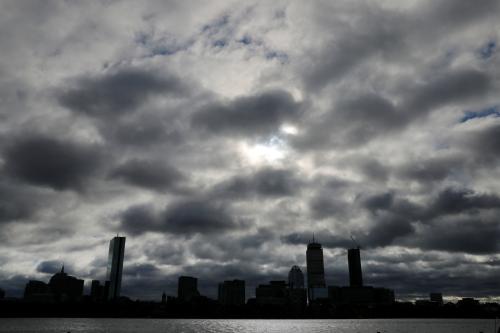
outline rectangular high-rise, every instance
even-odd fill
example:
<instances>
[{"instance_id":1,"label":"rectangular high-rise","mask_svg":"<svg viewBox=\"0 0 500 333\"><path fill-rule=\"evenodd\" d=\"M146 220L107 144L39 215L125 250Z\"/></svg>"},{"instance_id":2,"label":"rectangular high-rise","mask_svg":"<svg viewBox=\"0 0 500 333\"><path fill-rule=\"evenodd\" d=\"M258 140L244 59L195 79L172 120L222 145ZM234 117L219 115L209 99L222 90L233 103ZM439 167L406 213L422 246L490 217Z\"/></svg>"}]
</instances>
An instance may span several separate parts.
<instances>
[{"instance_id":1,"label":"rectangular high-rise","mask_svg":"<svg viewBox=\"0 0 500 333\"><path fill-rule=\"evenodd\" d=\"M115 299L119 297L121 288L124 255L125 243L126 238L117 236L110 241L109 250L107 272L107 280L110 281L108 295L108 299Z\"/></svg>"},{"instance_id":2,"label":"rectangular high-rise","mask_svg":"<svg viewBox=\"0 0 500 333\"><path fill-rule=\"evenodd\" d=\"M363 287L362 271L361 267L360 250L359 248L348 249L348 261L349 275L350 287Z\"/></svg>"},{"instance_id":3,"label":"rectangular high-rise","mask_svg":"<svg viewBox=\"0 0 500 333\"><path fill-rule=\"evenodd\" d=\"M198 296L200 296L197 286L198 279L194 277L186 276L180 276L178 280L178 297L179 301L184 302L189 302L194 298Z\"/></svg>"},{"instance_id":4,"label":"rectangular high-rise","mask_svg":"<svg viewBox=\"0 0 500 333\"><path fill-rule=\"evenodd\" d=\"M310 301L314 300L318 297L321 291L326 288L323 255L322 245L318 243L314 242L308 244L306 253L307 275L308 296Z\"/></svg>"},{"instance_id":5,"label":"rectangular high-rise","mask_svg":"<svg viewBox=\"0 0 500 333\"><path fill-rule=\"evenodd\" d=\"M241 280L233 280L231 281L225 281L219 284L218 293L218 300L220 304L227 306L241 306L245 304L245 281Z\"/></svg>"}]
</instances>

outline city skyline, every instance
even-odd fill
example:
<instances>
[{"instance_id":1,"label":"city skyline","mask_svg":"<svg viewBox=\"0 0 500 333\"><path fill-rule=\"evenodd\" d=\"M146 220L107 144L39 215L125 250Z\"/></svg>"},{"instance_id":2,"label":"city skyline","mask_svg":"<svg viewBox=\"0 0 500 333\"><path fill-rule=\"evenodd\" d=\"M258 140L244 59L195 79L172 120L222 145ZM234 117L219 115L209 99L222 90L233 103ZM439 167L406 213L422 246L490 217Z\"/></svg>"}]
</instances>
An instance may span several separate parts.
<instances>
[{"instance_id":1,"label":"city skyline","mask_svg":"<svg viewBox=\"0 0 500 333\"><path fill-rule=\"evenodd\" d=\"M398 299L394 291L383 286L368 286L363 283L361 263L361 248L356 244L356 248L347 248L347 258L349 277L348 284L337 283L333 285L326 283L323 257L321 244L315 240L314 235L306 248L306 281L299 265L292 265L287 277L282 276L279 280L274 280L267 284L259 283L255 288L255 293L246 291L244 279L225 280L217 284L217 294L215 298L212 293L202 294L198 289L198 277L182 275L178 277L174 304L195 304L204 299L210 300L211 295L220 305L234 307L242 306L251 299L257 299L257 304L264 305L263 301L275 305L287 299L297 306L294 311L302 314L307 305L327 300L333 304L341 305L350 304L362 304L385 305L408 301L404 299ZM126 295L120 295L121 277L124 258L125 237L117 236L110 239L106 281L101 281L92 278L88 294L84 289L84 281L65 273L63 264L61 270L53 275L47 285L44 281L30 280L25 284L23 300L30 302L53 302L82 301L82 297L88 296L92 302L100 303L115 302L121 299L131 299ZM428 292L430 299L414 299L416 305L420 304L425 306L429 300L439 305L444 305L443 293L434 291ZM161 296L161 303L165 303L166 299L165 289ZM466 301L479 302L472 297L465 297ZM282 300L275 304L276 292ZM453 300L463 302L464 298ZM137 297L137 301L145 300Z\"/></svg>"},{"instance_id":2,"label":"city skyline","mask_svg":"<svg viewBox=\"0 0 500 333\"><path fill-rule=\"evenodd\" d=\"M198 277L198 291L215 299L219 282L244 279L247 298L259 284L285 280L294 264L307 276L306 248L313 236L322 245L325 285L349 285L348 250L355 240L361 248L362 271L353 275L367 286L390 286L400 299L418 299L436 291L453 300L468 296L500 301L500 44L500 2L496 0L458 1L341 0L337 1L262 0L164 1L26 1L0 0L0 286L8 296L21 296L27 280L46 281L65 264L65 272L86 281L86 291L92 280L105 281L110 237L117 234L127 238L120 294L142 299L158 299L160 294L176 295L178 276Z\"/></svg>"}]
</instances>

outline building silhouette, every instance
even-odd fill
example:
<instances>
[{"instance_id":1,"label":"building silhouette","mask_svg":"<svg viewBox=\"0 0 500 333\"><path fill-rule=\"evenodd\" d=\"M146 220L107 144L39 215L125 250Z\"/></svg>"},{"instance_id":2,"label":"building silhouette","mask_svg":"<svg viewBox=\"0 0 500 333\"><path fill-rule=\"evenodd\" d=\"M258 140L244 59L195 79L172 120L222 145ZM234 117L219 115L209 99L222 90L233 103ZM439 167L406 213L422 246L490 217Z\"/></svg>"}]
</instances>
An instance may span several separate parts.
<instances>
[{"instance_id":1,"label":"building silhouette","mask_svg":"<svg viewBox=\"0 0 500 333\"><path fill-rule=\"evenodd\" d=\"M369 286L357 287L348 287L328 286L328 297L334 305L370 305L393 304L395 301L394 291L384 288L377 288Z\"/></svg>"},{"instance_id":2,"label":"building silhouette","mask_svg":"<svg viewBox=\"0 0 500 333\"><path fill-rule=\"evenodd\" d=\"M435 302L439 304L443 304L443 298L442 293L438 293L434 292L435 293L430 293L430 300L431 302Z\"/></svg>"},{"instance_id":3,"label":"building silhouette","mask_svg":"<svg viewBox=\"0 0 500 333\"><path fill-rule=\"evenodd\" d=\"M178 297L179 301L184 302L189 302L193 300L193 298L200 296L197 286L198 279L194 277L186 276L180 276L178 280Z\"/></svg>"},{"instance_id":4,"label":"building silhouette","mask_svg":"<svg viewBox=\"0 0 500 333\"><path fill-rule=\"evenodd\" d=\"M50 302L54 300L53 295L50 290L48 285L44 282L36 280L29 280L25 287L24 294L24 300L31 301Z\"/></svg>"},{"instance_id":5,"label":"building silhouette","mask_svg":"<svg viewBox=\"0 0 500 333\"><path fill-rule=\"evenodd\" d=\"M122 277L125 245L126 237L117 237L113 238L110 242L109 249L107 271L107 280L110 281L108 295L108 299L115 299L120 296Z\"/></svg>"},{"instance_id":6,"label":"building silhouette","mask_svg":"<svg viewBox=\"0 0 500 333\"><path fill-rule=\"evenodd\" d=\"M359 247L357 248L348 249L348 259L349 277L350 287L363 287L363 282L361 264L360 251Z\"/></svg>"},{"instance_id":7,"label":"building silhouette","mask_svg":"<svg viewBox=\"0 0 500 333\"><path fill-rule=\"evenodd\" d=\"M233 280L231 281L224 281L223 283L219 283L218 288L218 300L220 304L227 306L241 306L245 304L245 280Z\"/></svg>"},{"instance_id":8,"label":"building silhouette","mask_svg":"<svg viewBox=\"0 0 500 333\"><path fill-rule=\"evenodd\" d=\"M313 241L308 244L306 253L307 273L307 288L308 298L310 302L318 298L328 297L326 289L325 276L324 269L323 252L321 244L316 243L313 236Z\"/></svg>"},{"instance_id":9,"label":"building silhouette","mask_svg":"<svg viewBox=\"0 0 500 333\"><path fill-rule=\"evenodd\" d=\"M99 280L92 280L91 285L90 296L92 300L92 301L96 302L97 301L104 301L108 299L109 288L110 282L105 280L104 285L101 284Z\"/></svg>"},{"instance_id":10,"label":"building silhouette","mask_svg":"<svg viewBox=\"0 0 500 333\"><path fill-rule=\"evenodd\" d=\"M288 276L288 284L290 289L303 289L304 287L304 276L299 266L295 265L290 269Z\"/></svg>"},{"instance_id":11,"label":"building silhouette","mask_svg":"<svg viewBox=\"0 0 500 333\"><path fill-rule=\"evenodd\" d=\"M165 292L163 290L161 301L162 304L166 304L167 300L167 297Z\"/></svg>"},{"instance_id":12,"label":"building silhouette","mask_svg":"<svg viewBox=\"0 0 500 333\"><path fill-rule=\"evenodd\" d=\"M368 305L372 306L379 305L386 305L393 304L395 301L394 291L389 289L369 286L364 286L362 276L360 252L360 248L348 249L349 287L331 286L328 287L328 299L335 305Z\"/></svg>"},{"instance_id":13,"label":"building silhouette","mask_svg":"<svg viewBox=\"0 0 500 333\"><path fill-rule=\"evenodd\" d=\"M50 290L54 296L57 301L76 300L80 299L82 297L83 293L84 280L79 279L75 277L71 276L64 272L64 266L62 266L61 271L57 273L52 276L48 283Z\"/></svg>"},{"instance_id":14,"label":"building silhouette","mask_svg":"<svg viewBox=\"0 0 500 333\"><path fill-rule=\"evenodd\" d=\"M268 305L283 306L288 303L288 290L287 285L285 281L270 281L270 284L263 284L259 285L256 289L256 303L259 305Z\"/></svg>"}]
</instances>

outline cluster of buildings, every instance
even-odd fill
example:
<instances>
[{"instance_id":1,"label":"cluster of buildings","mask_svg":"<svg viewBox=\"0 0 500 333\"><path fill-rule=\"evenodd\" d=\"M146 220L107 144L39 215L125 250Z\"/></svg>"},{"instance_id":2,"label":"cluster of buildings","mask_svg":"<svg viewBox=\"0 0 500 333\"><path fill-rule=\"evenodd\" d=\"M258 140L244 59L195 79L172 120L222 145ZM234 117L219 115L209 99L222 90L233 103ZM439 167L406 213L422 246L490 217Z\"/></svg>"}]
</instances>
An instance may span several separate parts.
<instances>
[{"instance_id":1,"label":"cluster of buildings","mask_svg":"<svg viewBox=\"0 0 500 333\"><path fill-rule=\"evenodd\" d=\"M24 299L28 301L42 302L78 301L83 297L84 281L65 273L63 264L60 272L53 275L50 279L48 283L36 280L30 280L26 285L24 292ZM120 237L116 236L110 241L106 279L102 284L97 280L91 281L91 289L90 296L93 301L104 301L116 299L120 297L121 284L122 280L123 264L125 245L125 237Z\"/></svg>"},{"instance_id":2,"label":"cluster of buildings","mask_svg":"<svg viewBox=\"0 0 500 333\"><path fill-rule=\"evenodd\" d=\"M300 312L309 304L326 302L336 305L347 305L352 304L375 305L392 304L395 300L394 291L384 288L378 288L364 285L362 274L360 248L348 249L349 286L326 286L323 251L320 243L315 242L314 237L312 242L308 244L306 253L307 277L307 284L303 273L299 266L295 265L289 270L288 281L284 280L271 281L267 284L258 285L255 291L255 298L248 299L248 303L260 306L285 306ZM245 292L245 280L229 280L218 284L218 303L225 306L240 306L245 304L246 297ZM178 290L177 301L186 303L196 301L201 297L197 287L197 277L181 276L178 281ZM162 299L165 300L165 294Z\"/></svg>"},{"instance_id":3,"label":"cluster of buildings","mask_svg":"<svg viewBox=\"0 0 500 333\"><path fill-rule=\"evenodd\" d=\"M313 236L313 241L308 244L306 254L306 279L299 266L295 265L290 269L287 280L271 281L267 284L258 285L255 291L255 298L248 299L249 303L261 306L269 305L276 306L287 306L299 311L303 310L307 305L326 301L334 305L355 304L375 305L394 303L394 291L384 288L378 288L363 285L360 251L359 247L348 249L349 286L326 286L323 252L321 244L315 241ZM41 281L31 280L26 285L24 295L25 300L46 302L55 301L77 301L83 297L84 281L65 273L63 266L60 272L53 275L47 283ZM97 280L91 281L90 298L93 302L99 302L118 299L120 296L122 277L125 246L125 237L116 236L110 241L109 248L106 280L102 282ZM246 305L245 280L229 280L218 284L218 301L221 305L234 307ZM190 276L180 276L178 282L178 289L176 302L185 303L196 302L203 298L198 290L198 279ZM167 297L164 293L161 301L166 302Z\"/></svg>"}]
</instances>

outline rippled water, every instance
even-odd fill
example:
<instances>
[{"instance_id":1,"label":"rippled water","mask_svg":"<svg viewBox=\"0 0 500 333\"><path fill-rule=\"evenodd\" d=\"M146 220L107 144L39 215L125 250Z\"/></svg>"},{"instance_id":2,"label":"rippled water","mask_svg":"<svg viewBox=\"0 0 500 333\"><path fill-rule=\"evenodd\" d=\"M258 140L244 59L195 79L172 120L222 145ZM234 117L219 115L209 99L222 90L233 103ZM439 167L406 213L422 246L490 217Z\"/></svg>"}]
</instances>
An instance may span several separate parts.
<instances>
[{"instance_id":1,"label":"rippled water","mask_svg":"<svg viewBox=\"0 0 500 333\"><path fill-rule=\"evenodd\" d=\"M26 333L37 332L55 333L68 332L104 332L108 333L129 332L183 332L187 333L210 332L244 333L265 332L269 333L280 332L306 332L316 333L329 332L342 333L346 332L367 333L410 333L415 332L438 333L471 333L475 332L496 333L494 320L416 319L388 320L384 319L368 320L228 320L176 319L47 319L27 318L29 319L0 319L0 332L22 332Z\"/></svg>"}]
</instances>

